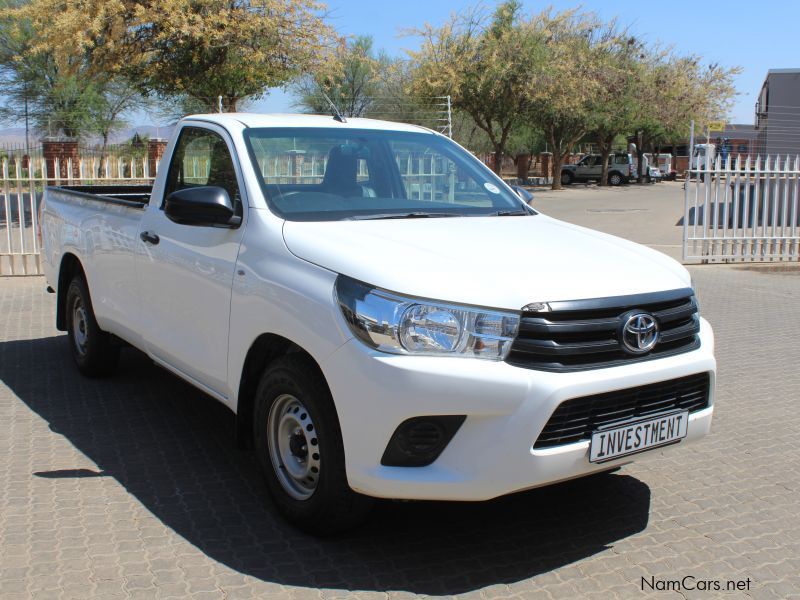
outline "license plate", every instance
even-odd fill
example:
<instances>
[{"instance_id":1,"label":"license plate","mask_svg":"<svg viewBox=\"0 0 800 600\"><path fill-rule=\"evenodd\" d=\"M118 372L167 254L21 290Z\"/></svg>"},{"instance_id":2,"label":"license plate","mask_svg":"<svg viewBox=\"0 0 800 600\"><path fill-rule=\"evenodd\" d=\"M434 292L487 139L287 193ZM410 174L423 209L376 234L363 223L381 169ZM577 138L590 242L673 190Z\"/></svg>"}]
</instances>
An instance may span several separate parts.
<instances>
[{"instance_id":1,"label":"license plate","mask_svg":"<svg viewBox=\"0 0 800 600\"><path fill-rule=\"evenodd\" d=\"M624 456L637 453L669 444L677 441L687 436L688 424L688 410L630 423L622 426L594 432L591 439L590 450L590 462L603 462Z\"/></svg>"}]
</instances>

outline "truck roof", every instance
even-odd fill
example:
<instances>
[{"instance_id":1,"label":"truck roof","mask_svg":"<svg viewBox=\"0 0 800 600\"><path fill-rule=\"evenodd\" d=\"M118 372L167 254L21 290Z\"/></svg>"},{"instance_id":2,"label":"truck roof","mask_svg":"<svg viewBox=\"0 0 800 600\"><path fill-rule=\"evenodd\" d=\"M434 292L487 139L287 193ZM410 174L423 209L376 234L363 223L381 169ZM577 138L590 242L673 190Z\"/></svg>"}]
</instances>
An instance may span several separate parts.
<instances>
[{"instance_id":1,"label":"truck roof","mask_svg":"<svg viewBox=\"0 0 800 600\"><path fill-rule=\"evenodd\" d=\"M198 120L220 124L228 128L239 129L249 128L316 127L329 127L335 129L365 129L436 133L431 130L420 126L396 122L385 121L366 118L347 118L345 124L328 115L294 114L233 113L211 113L190 115L184 120Z\"/></svg>"}]
</instances>

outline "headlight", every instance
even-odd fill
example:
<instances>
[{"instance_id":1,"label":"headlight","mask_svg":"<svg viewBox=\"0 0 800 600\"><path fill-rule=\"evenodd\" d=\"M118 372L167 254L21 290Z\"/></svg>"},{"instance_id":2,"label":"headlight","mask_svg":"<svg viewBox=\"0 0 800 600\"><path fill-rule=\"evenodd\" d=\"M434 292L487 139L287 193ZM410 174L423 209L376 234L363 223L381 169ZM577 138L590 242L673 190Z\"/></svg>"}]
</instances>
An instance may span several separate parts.
<instances>
[{"instance_id":1,"label":"headlight","mask_svg":"<svg viewBox=\"0 0 800 600\"><path fill-rule=\"evenodd\" d=\"M336 282L336 294L342 312L353 333L363 342L380 351L398 354L442 355L472 357L494 360L503 360L509 351L519 327L519 313L495 311L453 305L435 301L407 297L375 288L340 274Z\"/></svg>"}]
</instances>

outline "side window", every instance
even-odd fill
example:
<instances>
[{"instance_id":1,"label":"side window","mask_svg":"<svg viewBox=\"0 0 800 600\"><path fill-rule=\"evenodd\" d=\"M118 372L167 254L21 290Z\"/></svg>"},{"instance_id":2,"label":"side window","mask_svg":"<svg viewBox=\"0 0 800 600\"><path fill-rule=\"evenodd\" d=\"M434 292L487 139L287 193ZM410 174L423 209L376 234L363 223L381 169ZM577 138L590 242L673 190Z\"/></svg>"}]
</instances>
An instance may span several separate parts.
<instances>
[{"instance_id":1,"label":"side window","mask_svg":"<svg viewBox=\"0 0 800 600\"><path fill-rule=\"evenodd\" d=\"M175 191L191 187L216 186L224 188L233 202L236 214L241 215L241 196L231 155L223 138L213 131L195 127L186 127L182 130L171 160L166 182L164 198Z\"/></svg>"}]
</instances>

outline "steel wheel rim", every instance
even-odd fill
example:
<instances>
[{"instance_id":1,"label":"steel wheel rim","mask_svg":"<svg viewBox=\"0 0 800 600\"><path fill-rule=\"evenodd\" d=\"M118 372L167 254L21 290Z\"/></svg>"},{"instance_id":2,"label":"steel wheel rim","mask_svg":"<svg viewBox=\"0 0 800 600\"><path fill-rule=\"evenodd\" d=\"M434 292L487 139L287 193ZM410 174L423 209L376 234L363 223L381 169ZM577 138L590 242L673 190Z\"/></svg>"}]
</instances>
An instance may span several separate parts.
<instances>
[{"instance_id":1,"label":"steel wheel rim","mask_svg":"<svg viewBox=\"0 0 800 600\"><path fill-rule=\"evenodd\" d=\"M617 185L621 182L621 178L617 175L612 175L610 181L612 185Z\"/></svg>"},{"instance_id":2,"label":"steel wheel rim","mask_svg":"<svg viewBox=\"0 0 800 600\"><path fill-rule=\"evenodd\" d=\"M74 303L73 308L72 331L73 339L76 351L82 356L86 354L86 348L88 340L88 319L86 311L81 299L77 298Z\"/></svg>"},{"instance_id":3,"label":"steel wheel rim","mask_svg":"<svg viewBox=\"0 0 800 600\"><path fill-rule=\"evenodd\" d=\"M267 426L269 452L274 471L283 489L294 499L305 500L312 496L318 484L320 471L320 451L317 438L317 430L309 412L300 400L289 394L284 394L275 399L270 409Z\"/></svg>"}]
</instances>

